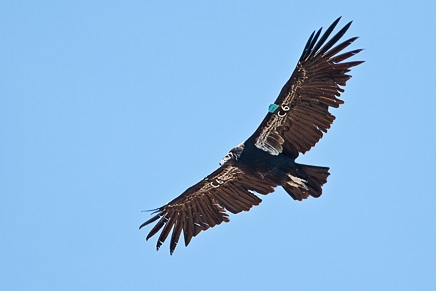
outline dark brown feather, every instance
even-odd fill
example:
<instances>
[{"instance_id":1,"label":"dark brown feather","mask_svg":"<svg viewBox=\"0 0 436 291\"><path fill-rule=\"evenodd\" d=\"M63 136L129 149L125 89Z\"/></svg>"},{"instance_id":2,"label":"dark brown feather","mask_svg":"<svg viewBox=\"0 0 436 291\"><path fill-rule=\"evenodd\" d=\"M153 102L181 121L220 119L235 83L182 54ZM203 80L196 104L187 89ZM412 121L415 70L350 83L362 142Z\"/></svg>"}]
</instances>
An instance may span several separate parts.
<instances>
[{"instance_id":1,"label":"dark brown feather","mask_svg":"<svg viewBox=\"0 0 436 291\"><path fill-rule=\"evenodd\" d=\"M222 206L227 210L234 214L236 214L244 210L243 209L231 196L231 193L228 194L226 188L223 188L219 190L221 191L214 191L213 193L214 197L216 197L220 204Z\"/></svg>"},{"instance_id":2,"label":"dark brown feather","mask_svg":"<svg viewBox=\"0 0 436 291\"><path fill-rule=\"evenodd\" d=\"M183 218L182 217L181 213L179 213L177 217L177 220L175 221L173 231L171 236L170 245L170 253L172 254L174 251L177 245L181 232L182 231L185 219Z\"/></svg>"},{"instance_id":3,"label":"dark brown feather","mask_svg":"<svg viewBox=\"0 0 436 291\"><path fill-rule=\"evenodd\" d=\"M147 240L159 231L165 224L166 220L167 220L165 216L162 216L160 220L150 231L146 238L146 240ZM144 224L146 223L142 224L140 228L141 228L147 224ZM159 217L159 215L155 216L158 217Z\"/></svg>"},{"instance_id":4,"label":"dark brown feather","mask_svg":"<svg viewBox=\"0 0 436 291\"><path fill-rule=\"evenodd\" d=\"M174 252L181 234L183 231L185 245L189 244L192 238L202 231L206 230L219 224L229 221L227 210L233 213L238 213L242 211L248 211L251 207L260 203L261 199L249 191L258 191L265 194L273 192L275 186L267 182L260 181L256 178L229 164L221 167L201 181L188 189L181 195L157 210L158 213L149 220L141 225L141 228L160 219L147 236L147 240L161 230L156 246L158 250L162 244L167 238L170 232L172 232L170 240L170 253Z\"/></svg>"},{"instance_id":5,"label":"dark brown feather","mask_svg":"<svg viewBox=\"0 0 436 291\"><path fill-rule=\"evenodd\" d=\"M311 35L304 49L297 66L288 82L284 85L279 95L274 103L280 106L289 105L290 109L282 122L269 123L274 116L280 114L278 110L267 115L251 138L257 143L264 129L272 124L276 124L277 128L268 131L268 136L262 135L264 143L276 149L283 148L283 153L295 159L299 153L304 153L315 145L329 128L335 118L329 111L329 108L337 108L345 102L339 98L347 81L351 76L347 74L351 67L359 65L363 61L342 62L362 51L358 49L339 54L358 38L354 37L338 43L349 28L352 22L348 23L328 40L340 19L339 17L322 35L321 29ZM280 135L285 141L281 141L273 135ZM267 145L265 150L269 150Z\"/></svg>"},{"instance_id":6,"label":"dark brown feather","mask_svg":"<svg viewBox=\"0 0 436 291\"><path fill-rule=\"evenodd\" d=\"M171 211L170 213L169 211L169 216L168 220L163 228L156 245L157 249L159 249L161 245L166 239L174 225L177 214L173 211Z\"/></svg>"},{"instance_id":7,"label":"dark brown feather","mask_svg":"<svg viewBox=\"0 0 436 291\"><path fill-rule=\"evenodd\" d=\"M194 225L192 217L192 208L188 206L187 205L185 212L185 222L183 226L183 230L185 245L186 246L188 245L190 241L193 236L194 232Z\"/></svg>"}]
</instances>

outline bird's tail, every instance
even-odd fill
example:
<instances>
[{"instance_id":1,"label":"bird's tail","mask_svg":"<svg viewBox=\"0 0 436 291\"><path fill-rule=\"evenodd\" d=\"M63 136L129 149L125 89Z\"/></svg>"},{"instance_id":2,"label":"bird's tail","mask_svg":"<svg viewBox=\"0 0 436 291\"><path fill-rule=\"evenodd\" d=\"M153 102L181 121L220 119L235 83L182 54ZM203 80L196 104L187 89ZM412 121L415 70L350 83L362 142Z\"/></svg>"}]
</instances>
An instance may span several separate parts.
<instances>
[{"instance_id":1,"label":"bird's tail","mask_svg":"<svg viewBox=\"0 0 436 291\"><path fill-rule=\"evenodd\" d=\"M298 164L299 170L297 175L288 174L289 179L281 185L291 197L296 200L302 200L312 196L316 198L321 196L322 192L321 186L326 183L328 175L329 177L328 167L322 167Z\"/></svg>"}]
</instances>

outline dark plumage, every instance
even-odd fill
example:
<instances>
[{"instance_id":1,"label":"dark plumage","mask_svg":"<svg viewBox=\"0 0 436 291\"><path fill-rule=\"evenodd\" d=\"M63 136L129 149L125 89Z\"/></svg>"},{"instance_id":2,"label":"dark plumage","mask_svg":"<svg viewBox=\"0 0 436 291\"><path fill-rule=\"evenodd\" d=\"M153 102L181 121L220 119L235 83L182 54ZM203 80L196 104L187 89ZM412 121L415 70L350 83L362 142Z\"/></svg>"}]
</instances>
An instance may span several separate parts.
<instances>
[{"instance_id":1,"label":"dark plumage","mask_svg":"<svg viewBox=\"0 0 436 291\"><path fill-rule=\"evenodd\" d=\"M147 236L147 240L161 230L157 244L157 250L172 231L170 242L170 250L172 254L183 231L185 246L201 231L229 221L227 211L235 214L244 211L248 211L253 205L259 205L261 199L253 193L266 194L273 192L275 187L280 186L295 200L301 200L310 196L319 197L322 193L322 185L326 183L329 168L298 164L294 162L300 153L304 153L314 146L328 130L335 118L329 111L330 107L337 107L345 102L338 98L343 91L342 87L351 76L347 74L353 66L360 65L362 61L343 62L347 59L360 52L360 48L340 54L347 47L358 38L354 37L335 45L350 27L351 22L346 25L329 40L327 40L340 19L339 17L321 36L321 29L311 35L292 75L281 91L274 104L270 105L267 115L254 133L245 142L234 148L223 158L218 169L167 204L155 210L155 216L141 225L140 228L152 223L157 222Z\"/></svg>"}]
</instances>

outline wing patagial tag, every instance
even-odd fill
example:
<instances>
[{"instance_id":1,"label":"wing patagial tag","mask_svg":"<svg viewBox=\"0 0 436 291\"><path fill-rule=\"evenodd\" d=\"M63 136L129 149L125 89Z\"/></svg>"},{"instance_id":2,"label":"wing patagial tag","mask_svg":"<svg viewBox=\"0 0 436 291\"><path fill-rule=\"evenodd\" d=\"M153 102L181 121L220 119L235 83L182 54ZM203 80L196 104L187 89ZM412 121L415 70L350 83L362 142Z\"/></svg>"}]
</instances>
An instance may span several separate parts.
<instances>
[{"instance_id":1,"label":"wing patagial tag","mask_svg":"<svg viewBox=\"0 0 436 291\"><path fill-rule=\"evenodd\" d=\"M279 106L280 105L274 104L270 104L268 108L268 112L273 113L276 111Z\"/></svg>"}]
</instances>

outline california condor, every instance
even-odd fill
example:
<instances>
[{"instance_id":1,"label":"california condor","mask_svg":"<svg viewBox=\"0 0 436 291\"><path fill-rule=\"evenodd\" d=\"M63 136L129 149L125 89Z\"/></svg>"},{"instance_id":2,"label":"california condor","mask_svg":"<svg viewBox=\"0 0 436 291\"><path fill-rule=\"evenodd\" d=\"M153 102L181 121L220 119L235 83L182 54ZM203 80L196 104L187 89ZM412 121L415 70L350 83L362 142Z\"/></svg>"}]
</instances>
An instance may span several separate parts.
<instances>
[{"instance_id":1,"label":"california condor","mask_svg":"<svg viewBox=\"0 0 436 291\"><path fill-rule=\"evenodd\" d=\"M326 183L330 168L299 164L294 161L299 155L311 149L327 131L335 118L329 111L330 106L336 108L345 102L338 98L344 91L343 87L351 77L348 73L351 67L359 65L362 61L344 61L360 52L361 49L340 53L358 38L354 37L335 45L350 27L351 21L328 40L330 35L340 20L339 17L321 36L321 29L311 35L292 75L282 89L274 103L269 106L267 115L257 129L247 140L231 150L221 161L219 168L167 204L155 210L153 217L141 225L140 228L157 221L147 236L147 240L161 230L157 243L158 250L172 230L170 242L170 253L172 254L176 247L180 236L183 230L185 245L189 244L192 238L201 232L229 220L227 211L235 214L244 211L248 211L253 205L258 205L262 201L254 192L265 195L273 192L276 186L281 186L294 200L302 200L311 196L316 198L321 196L322 192L321 186Z\"/></svg>"}]
</instances>

